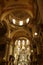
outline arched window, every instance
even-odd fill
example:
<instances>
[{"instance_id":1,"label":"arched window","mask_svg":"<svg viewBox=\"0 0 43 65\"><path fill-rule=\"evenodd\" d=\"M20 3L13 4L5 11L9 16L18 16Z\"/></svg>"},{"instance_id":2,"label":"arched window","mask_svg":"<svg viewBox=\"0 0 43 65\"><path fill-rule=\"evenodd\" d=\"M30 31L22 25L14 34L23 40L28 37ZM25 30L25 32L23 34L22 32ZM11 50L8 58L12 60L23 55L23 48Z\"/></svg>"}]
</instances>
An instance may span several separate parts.
<instances>
[{"instance_id":1,"label":"arched window","mask_svg":"<svg viewBox=\"0 0 43 65\"><path fill-rule=\"evenodd\" d=\"M22 38L20 38L14 41L16 42L12 45L10 45L10 55L13 55L14 59L14 64L17 65L26 65L30 64L31 60L30 58L31 52L31 48L30 41L26 38L20 37ZM13 52L13 53L12 54L12 52Z\"/></svg>"}]
</instances>

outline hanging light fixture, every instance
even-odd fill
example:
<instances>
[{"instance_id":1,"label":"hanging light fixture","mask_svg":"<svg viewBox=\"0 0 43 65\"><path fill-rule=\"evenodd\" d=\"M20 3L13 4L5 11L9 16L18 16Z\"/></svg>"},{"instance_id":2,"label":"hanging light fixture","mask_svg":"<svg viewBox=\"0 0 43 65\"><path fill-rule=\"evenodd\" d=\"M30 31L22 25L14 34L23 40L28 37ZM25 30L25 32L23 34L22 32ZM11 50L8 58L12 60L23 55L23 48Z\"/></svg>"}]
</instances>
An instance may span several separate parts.
<instances>
[{"instance_id":1,"label":"hanging light fixture","mask_svg":"<svg viewBox=\"0 0 43 65\"><path fill-rule=\"evenodd\" d=\"M34 35L38 35L37 31L36 33L35 31Z\"/></svg>"}]
</instances>

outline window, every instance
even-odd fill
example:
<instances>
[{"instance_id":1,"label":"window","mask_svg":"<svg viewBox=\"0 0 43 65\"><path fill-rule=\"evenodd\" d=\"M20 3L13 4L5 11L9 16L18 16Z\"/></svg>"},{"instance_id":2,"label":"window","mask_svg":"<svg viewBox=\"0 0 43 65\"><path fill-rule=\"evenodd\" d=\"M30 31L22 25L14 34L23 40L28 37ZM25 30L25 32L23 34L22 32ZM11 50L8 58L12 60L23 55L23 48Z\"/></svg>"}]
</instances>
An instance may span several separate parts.
<instances>
[{"instance_id":1,"label":"window","mask_svg":"<svg viewBox=\"0 0 43 65\"><path fill-rule=\"evenodd\" d=\"M22 39L18 39L16 40L14 45L13 46L13 47L10 46L11 51L10 49L11 53L10 51L10 55L11 55L13 51L14 60L14 64L17 65L22 65L20 64L28 65L29 62L29 65L31 60L30 57L31 53L30 42L27 38L24 39L20 38Z\"/></svg>"}]
</instances>

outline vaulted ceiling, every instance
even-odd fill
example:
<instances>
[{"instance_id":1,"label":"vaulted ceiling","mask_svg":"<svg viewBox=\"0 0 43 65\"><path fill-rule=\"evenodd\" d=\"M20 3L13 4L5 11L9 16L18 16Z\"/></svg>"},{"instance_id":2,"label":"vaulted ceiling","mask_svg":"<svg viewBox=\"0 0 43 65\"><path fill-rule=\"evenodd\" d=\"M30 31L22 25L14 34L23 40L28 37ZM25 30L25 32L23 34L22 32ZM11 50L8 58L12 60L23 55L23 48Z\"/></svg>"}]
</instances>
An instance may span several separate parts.
<instances>
[{"instance_id":1,"label":"vaulted ceiling","mask_svg":"<svg viewBox=\"0 0 43 65\"><path fill-rule=\"evenodd\" d=\"M35 42L41 44L41 46L38 47L41 47L42 46L43 47L42 45L43 45L42 43L43 43L42 39L43 40L43 1L42 0L38 0L36 1L36 0L0 0L0 46L3 51L1 44L3 45L4 44L6 45L6 40L8 44L12 39L16 39L17 37L24 36L30 39L32 39L32 43L34 41L34 44ZM23 20L23 25L21 26L19 25L19 21L22 21ZM16 24L15 23L13 24L13 22L12 22L13 19L16 19L17 22L16 22ZM30 21L28 23L26 23L26 19L29 18L28 20ZM35 36L35 32L37 32L39 34ZM3 57L3 53L1 58ZM43 51L43 48L42 48L42 51ZM4 50L5 50L5 47ZM4 52L1 52L4 53ZM22 33L24 33L22 34ZM1 55L1 53L0 54ZM29 19L30 19L30 20Z\"/></svg>"}]
</instances>

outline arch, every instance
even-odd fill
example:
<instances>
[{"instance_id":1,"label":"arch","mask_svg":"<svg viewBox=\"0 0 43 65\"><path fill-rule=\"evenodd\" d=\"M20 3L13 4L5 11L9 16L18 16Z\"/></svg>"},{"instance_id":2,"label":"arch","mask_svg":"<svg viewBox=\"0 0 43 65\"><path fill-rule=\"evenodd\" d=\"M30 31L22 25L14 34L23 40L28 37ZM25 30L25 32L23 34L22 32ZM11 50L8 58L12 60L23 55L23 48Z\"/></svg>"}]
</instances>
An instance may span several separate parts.
<instances>
[{"instance_id":1,"label":"arch","mask_svg":"<svg viewBox=\"0 0 43 65\"><path fill-rule=\"evenodd\" d=\"M24 29L20 28L20 29L13 32L12 35L11 39L14 41L15 40L19 38L20 37L25 37L29 39L30 40L32 40L32 36L30 32L31 31L28 31Z\"/></svg>"}]
</instances>

